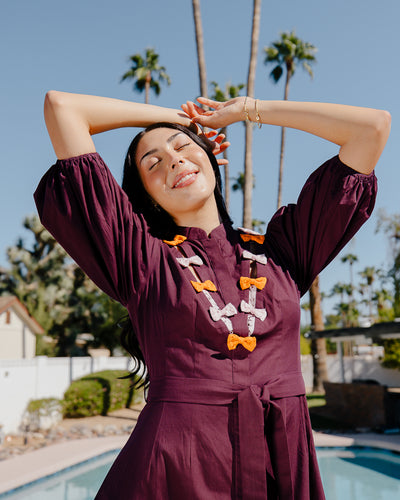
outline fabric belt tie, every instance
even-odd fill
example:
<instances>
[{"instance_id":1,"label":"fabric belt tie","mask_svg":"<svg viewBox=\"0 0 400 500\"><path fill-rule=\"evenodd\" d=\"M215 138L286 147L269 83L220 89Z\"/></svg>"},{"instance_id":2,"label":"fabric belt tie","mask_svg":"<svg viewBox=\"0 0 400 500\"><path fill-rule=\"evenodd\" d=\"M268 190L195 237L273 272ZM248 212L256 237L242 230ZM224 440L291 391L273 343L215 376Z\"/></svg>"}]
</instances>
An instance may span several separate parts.
<instances>
[{"instance_id":1,"label":"fabric belt tie","mask_svg":"<svg viewBox=\"0 0 400 500\"><path fill-rule=\"evenodd\" d=\"M238 433L235 437L239 450L239 456L242 491L240 498L244 500L267 500L267 473L275 479L280 500L295 500L293 488L291 466L284 420L280 406L273 400L305 394L305 385L300 371L278 376L261 385L244 386L211 379L168 377L152 380L149 387L148 402L175 402L224 406L237 402Z\"/></svg>"}]
</instances>

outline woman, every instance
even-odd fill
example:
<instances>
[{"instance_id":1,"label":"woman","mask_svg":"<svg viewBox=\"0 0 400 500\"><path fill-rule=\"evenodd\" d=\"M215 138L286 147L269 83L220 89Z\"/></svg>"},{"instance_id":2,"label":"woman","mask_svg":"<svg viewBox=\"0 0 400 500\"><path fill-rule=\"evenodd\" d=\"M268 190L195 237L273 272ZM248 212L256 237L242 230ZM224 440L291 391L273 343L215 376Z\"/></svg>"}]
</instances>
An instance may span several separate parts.
<instances>
[{"instance_id":1,"label":"woman","mask_svg":"<svg viewBox=\"0 0 400 500\"><path fill-rule=\"evenodd\" d=\"M35 194L42 222L97 284L128 308L134 332L129 338L132 353L138 356L137 341L147 366L150 381L148 400L134 431L102 485L96 500L165 499L324 499L319 475L300 367L299 344L300 296L305 293L316 275L330 262L369 216L373 208L376 185L373 170L389 135L390 115L383 111L330 104L263 101L240 97L222 104L202 98L198 100L213 109L205 112L190 102L182 106L185 114L175 110L102 98L53 92L46 95L45 119L58 161L43 178ZM294 128L314 134L340 145L340 153L315 171L307 181L296 204L281 208L270 221L265 237L233 229L221 200L215 161L208 146L188 129L171 125L154 126L134 140L126 157L123 187L126 193L118 186L95 149L90 135L119 127L143 127L162 122L218 128L246 119L256 122Z\"/></svg>"}]
</instances>

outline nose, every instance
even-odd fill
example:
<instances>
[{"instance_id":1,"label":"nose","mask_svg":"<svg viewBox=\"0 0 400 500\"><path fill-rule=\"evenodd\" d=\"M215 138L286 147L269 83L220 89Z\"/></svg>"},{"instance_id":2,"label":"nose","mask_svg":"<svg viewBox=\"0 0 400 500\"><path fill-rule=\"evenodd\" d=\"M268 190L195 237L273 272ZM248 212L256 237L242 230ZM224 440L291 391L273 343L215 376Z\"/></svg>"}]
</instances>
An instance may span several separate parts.
<instances>
[{"instance_id":1,"label":"nose","mask_svg":"<svg viewBox=\"0 0 400 500\"><path fill-rule=\"evenodd\" d=\"M177 165L183 165L184 163L185 162L181 159L177 160L178 159L174 159L171 163L171 169L174 170Z\"/></svg>"}]
</instances>

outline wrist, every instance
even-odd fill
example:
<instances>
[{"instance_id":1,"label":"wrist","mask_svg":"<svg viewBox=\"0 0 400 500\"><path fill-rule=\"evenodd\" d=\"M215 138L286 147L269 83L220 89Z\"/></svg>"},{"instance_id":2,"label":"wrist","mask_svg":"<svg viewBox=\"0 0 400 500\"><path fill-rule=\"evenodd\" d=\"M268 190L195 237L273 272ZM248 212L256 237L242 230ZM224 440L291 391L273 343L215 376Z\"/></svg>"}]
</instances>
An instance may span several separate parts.
<instances>
[{"instance_id":1,"label":"wrist","mask_svg":"<svg viewBox=\"0 0 400 500\"><path fill-rule=\"evenodd\" d=\"M256 123L260 129L262 125L261 117L259 111L259 103L258 99L251 97L246 96L244 102L243 107L244 121L247 121Z\"/></svg>"}]
</instances>

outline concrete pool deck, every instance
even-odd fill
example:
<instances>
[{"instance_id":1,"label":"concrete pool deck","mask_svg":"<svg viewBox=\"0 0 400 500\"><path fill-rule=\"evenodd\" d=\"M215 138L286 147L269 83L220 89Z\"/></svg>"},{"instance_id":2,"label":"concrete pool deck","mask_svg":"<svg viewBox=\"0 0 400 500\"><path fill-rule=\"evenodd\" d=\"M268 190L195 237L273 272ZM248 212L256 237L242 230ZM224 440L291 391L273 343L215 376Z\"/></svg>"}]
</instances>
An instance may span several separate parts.
<instances>
[{"instance_id":1,"label":"concrete pool deck","mask_svg":"<svg viewBox=\"0 0 400 500\"><path fill-rule=\"evenodd\" d=\"M0 494L36 480L53 474L78 463L83 462L89 459L115 449L119 449L126 443L128 435L99 438L85 439L80 439L47 446L41 449L8 459L0 462Z\"/></svg>"},{"instance_id":2,"label":"concrete pool deck","mask_svg":"<svg viewBox=\"0 0 400 500\"><path fill-rule=\"evenodd\" d=\"M112 450L120 449L128 439L128 435L80 439L55 444L18 456L0 462L0 494L49 475L53 474L71 466ZM351 434L327 434L319 432L314 432L314 439L317 447L338 447L361 446L380 448L400 452L400 435L389 435L369 433Z\"/></svg>"}]
</instances>

